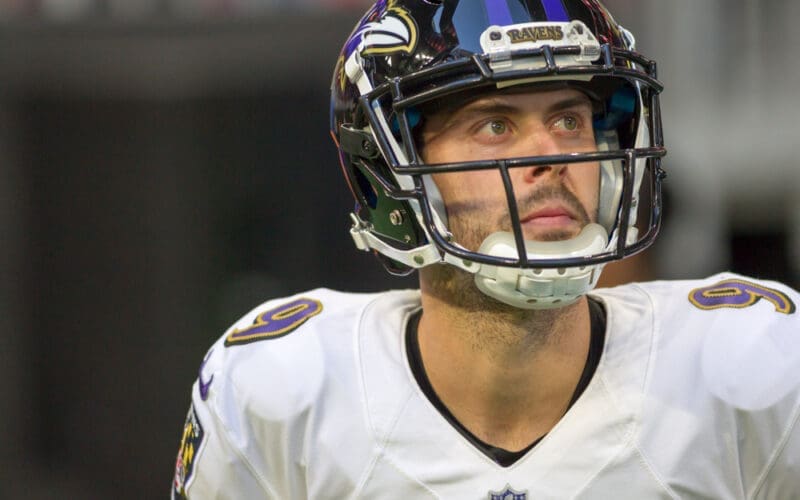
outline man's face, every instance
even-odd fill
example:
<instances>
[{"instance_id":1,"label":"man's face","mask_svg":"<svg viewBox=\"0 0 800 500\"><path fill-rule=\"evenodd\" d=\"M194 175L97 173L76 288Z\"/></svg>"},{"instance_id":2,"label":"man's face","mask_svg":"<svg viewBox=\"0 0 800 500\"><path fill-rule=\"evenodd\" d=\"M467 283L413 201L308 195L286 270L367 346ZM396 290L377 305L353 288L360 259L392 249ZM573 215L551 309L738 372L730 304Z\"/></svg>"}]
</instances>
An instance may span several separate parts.
<instances>
[{"instance_id":1,"label":"man's face","mask_svg":"<svg viewBox=\"0 0 800 500\"><path fill-rule=\"evenodd\" d=\"M586 95L572 88L547 91L495 91L468 102L453 112L433 114L427 117L422 133L422 157L427 164L496 159L596 151L596 144L592 124L592 103ZM599 164L595 162L532 167L518 167L509 170L514 190L523 232L527 240L550 241L574 237L586 224L597 219L599 187ZM498 231L511 231L511 218L500 174L497 169L435 174L433 178L442 195L448 214L449 225L457 243L474 252L489 234Z\"/></svg>"}]
</instances>

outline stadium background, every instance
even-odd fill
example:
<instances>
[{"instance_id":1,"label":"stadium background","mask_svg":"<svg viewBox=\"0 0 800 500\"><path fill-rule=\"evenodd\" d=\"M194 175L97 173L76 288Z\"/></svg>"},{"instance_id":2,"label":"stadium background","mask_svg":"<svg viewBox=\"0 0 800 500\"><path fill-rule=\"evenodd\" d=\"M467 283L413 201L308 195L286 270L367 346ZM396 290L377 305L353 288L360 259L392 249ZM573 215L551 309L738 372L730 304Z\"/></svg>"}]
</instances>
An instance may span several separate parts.
<instances>
[{"instance_id":1,"label":"stadium background","mask_svg":"<svg viewBox=\"0 0 800 500\"><path fill-rule=\"evenodd\" d=\"M349 199L327 131L328 85L338 50L366 2L358 0L0 0L0 460L0 499L166 498L191 385L206 349L234 319L267 298L319 286L358 290L413 286L413 279L397 280L385 276L375 260L354 250L347 234ZM636 33L641 51L658 60L667 91L663 98L668 155L668 222L660 242L647 255L648 273L665 278L700 276L727 269L800 285L800 178L796 148L800 134L797 88L800 3L789 0L607 0L618 20Z\"/></svg>"}]
</instances>

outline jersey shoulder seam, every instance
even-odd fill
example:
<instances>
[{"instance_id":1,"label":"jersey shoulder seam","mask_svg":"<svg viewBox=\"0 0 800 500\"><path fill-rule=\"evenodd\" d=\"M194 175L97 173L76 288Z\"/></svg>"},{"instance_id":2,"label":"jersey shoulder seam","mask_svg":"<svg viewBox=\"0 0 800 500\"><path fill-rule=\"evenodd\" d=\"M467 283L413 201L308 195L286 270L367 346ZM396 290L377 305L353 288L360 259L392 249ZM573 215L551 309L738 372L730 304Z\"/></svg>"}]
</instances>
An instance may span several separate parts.
<instances>
[{"instance_id":1,"label":"jersey shoulder seam","mask_svg":"<svg viewBox=\"0 0 800 500\"><path fill-rule=\"evenodd\" d=\"M229 438L229 431L226 424L219 416L216 410L216 405L208 405L212 417L217 420L220 429L222 430L221 437L227 444L238 456L251 474L256 480L263 490L274 498L279 498L265 477L257 471L245 454ZM225 377L227 383L229 383L236 396L236 401L240 400L237 396L241 394L234 380L230 377Z\"/></svg>"},{"instance_id":2,"label":"jersey shoulder seam","mask_svg":"<svg viewBox=\"0 0 800 500\"><path fill-rule=\"evenodd\" d=\"M755 498L764 486L767 478L774 467L778 458L781 454L786 446L793 431L800 420L800 400L795 405L794 410L787 426L769 458L765 464L761 473L753 488L752 493L747 495L747 498Z\"/></svg>"}]
</instances>

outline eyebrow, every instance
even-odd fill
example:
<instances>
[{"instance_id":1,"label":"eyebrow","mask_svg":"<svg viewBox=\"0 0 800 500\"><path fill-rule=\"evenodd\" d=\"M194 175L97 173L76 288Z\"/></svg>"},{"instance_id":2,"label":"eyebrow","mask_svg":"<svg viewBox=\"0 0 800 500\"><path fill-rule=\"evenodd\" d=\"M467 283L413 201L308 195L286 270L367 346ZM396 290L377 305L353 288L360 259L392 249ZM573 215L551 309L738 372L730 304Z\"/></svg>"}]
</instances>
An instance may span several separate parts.
<instances>
[{"instance_id":1,"label":"eyebrow","mask_svg":"<svg viewBox=\"0 0 800 500\"><path fill-rule=\"evenodd\" d=\"M447 121L449 123L457 117L462 118L472 115L479 114L488 114L497 113L501 114L521 112L521 108L517 106L505 103L502 97L489 97L476 100L469 103L452 113ZM567 97L547 106L543 112L550 113L561 111L575 107L586 106L591 110L593 109L592 101L588 96L582 95Z\"/></svg>"}]
</instances>

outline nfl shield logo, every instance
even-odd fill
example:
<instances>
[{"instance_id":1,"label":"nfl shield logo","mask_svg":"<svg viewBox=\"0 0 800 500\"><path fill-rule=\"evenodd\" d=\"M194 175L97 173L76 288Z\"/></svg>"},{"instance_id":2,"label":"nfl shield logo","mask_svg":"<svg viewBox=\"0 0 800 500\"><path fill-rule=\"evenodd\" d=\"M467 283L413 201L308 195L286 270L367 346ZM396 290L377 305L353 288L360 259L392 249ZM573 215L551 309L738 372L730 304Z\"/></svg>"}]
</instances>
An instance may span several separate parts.
<instances>
[{"instance_id":1,"label":"nfl shield logo","mask_svg":"<svg viewBox=\"0 0 800 500\"><path fill-rule=\"evenodd\" d=\"M489 500L527 500L527 492L518 492L513 489L508 485L506 485L505 490L501 492L489 491Z\"/></svg>"}]
</instances>

